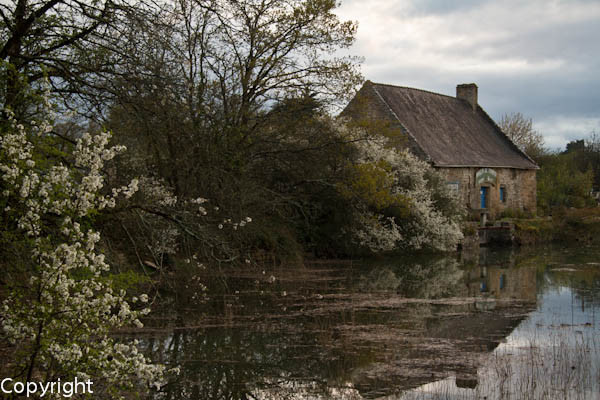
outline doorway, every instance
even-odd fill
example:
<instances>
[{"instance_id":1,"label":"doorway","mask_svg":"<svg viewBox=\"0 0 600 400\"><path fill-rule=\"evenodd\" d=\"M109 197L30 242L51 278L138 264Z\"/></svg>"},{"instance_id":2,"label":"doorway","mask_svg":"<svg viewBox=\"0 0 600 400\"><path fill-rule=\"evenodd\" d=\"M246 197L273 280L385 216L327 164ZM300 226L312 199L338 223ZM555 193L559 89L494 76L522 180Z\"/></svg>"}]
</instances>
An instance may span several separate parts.
<instances>
[{"instance_id":1,"label":"doorway","mask_svg":"<svg viewBox=\"0 0 600 400\"><path fill-rule=\"evenodd\" d=\"M480 205L481 209L485 209L488 208L488 196L489 188L487 187L482 186L480 189Z\"/></svg>"}]
</instances>

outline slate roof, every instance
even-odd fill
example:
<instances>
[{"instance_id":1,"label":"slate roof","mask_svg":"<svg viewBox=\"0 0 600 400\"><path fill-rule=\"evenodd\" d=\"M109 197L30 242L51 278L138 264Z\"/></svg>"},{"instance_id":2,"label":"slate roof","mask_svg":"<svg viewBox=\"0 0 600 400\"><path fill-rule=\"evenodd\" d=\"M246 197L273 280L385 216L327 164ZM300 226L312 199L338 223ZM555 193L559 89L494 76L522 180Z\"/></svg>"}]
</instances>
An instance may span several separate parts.
<instances>
[{"instance_id":1,"label":"slate roof","mask_svg":"<svg viewBox=\"0 0 600 400\"><path fill-rule=\"evenodd\" d=\"M475 109L466 101L458 98L417 89L374 83L367 81L343 113L354 115L357 107L367 107L368 118L386 119L394 124L398 124L403 132L408 135L411 149L438 167L478 167L532 169L538 169L537 165L508 138L480 106Z\"/></svg>"}]
</instances>

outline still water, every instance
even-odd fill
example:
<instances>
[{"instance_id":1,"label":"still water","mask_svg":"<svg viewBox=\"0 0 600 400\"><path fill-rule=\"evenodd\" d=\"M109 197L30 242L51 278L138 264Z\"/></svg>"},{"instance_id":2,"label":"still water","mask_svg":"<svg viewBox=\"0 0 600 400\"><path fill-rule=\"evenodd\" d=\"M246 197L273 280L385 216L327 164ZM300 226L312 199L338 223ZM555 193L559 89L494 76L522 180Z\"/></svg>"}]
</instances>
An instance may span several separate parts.
<instances>
[{"instance_id":1,"label":"still water","mask_svg":"<svg viewBox=\"0 0 600 400\"><path fill-rule=\"evenodd\" d=\"M202 273L185 281L177 292L177 301L147 322L141 341L153 360L181 367L181 374L162 390L157 399L550 399L600 399L600 250L593 248L500 249L483 249L458 256L385 259L366 262L320 263L300 267L237 271L227 278ZM215 290L202 297L197 281L210 281Z\"/></svg>"}]
</instances>

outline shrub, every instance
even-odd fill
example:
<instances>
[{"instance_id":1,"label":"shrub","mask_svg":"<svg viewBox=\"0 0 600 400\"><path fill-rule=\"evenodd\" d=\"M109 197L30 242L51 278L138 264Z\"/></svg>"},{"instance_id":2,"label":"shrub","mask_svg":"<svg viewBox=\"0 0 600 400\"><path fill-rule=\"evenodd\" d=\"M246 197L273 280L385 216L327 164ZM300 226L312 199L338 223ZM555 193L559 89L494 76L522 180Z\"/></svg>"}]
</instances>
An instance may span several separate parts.
<instances>
[{"instance_id":1,"label":"shrub","mask_svg":"<svg viewBox=\"0 0 600 400\"><path fill-rule=\"evenodd\" d=\"M351 180L340 186L341 193L351 200L354 211L355 224L350 228L355 241L373 252L388 251L400 248L418 249L427 248L445 251L455 249L462 236L459 224L463 216L461 209L440 178L430 165L414 156L407 150L398 150L387 137L381 136L371 137L363 136L361 140L356 140L355 145L358 151L353 167L356 172ZM361 132L348 132L349 135L361 136Z\"/></svg>"}]
</instances>

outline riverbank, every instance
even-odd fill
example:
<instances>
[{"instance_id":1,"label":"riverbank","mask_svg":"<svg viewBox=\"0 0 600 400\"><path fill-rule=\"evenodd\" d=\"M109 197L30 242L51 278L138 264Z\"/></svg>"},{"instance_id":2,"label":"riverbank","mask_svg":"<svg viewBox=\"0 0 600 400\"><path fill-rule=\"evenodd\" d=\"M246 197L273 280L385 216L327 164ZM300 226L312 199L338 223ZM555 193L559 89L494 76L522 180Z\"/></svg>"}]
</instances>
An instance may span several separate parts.
<instances>
[{"instance_id":1,"label":"riverbank","mask_svg":"<svg viewBox=\"0 0 600 400\"><path fill-rule=\"evenodd\" d=\"M497 221L488 223L486 230L505 229L507 234L498 236L497 240L483 241L487 244L530 246L558 242L566 244L575 244L580 243L586 245L600 244L600 207L581 209L565 209L557 211L550 216L531 218L503 218ZM481 231L478 223L473 222L465 225L463 229L464 236L463 247L478 246L481 242Z\"/></svg>"},{"instance_id":2,"label":"riverbank","mask_svg":"<svg viewBox=\"0 0 600 400\"><path fill-rule=\"evenodd\" d=\"M600 208L596 207L594 208L580 209L569 209L556 212L551 216L532 219L513 220L515 226L514 233L514 242L520 245L532 245L544 243L555 242L567 243L571 244L580 243L589 245L600 243Z\"/></svg>"}]
</instances>

